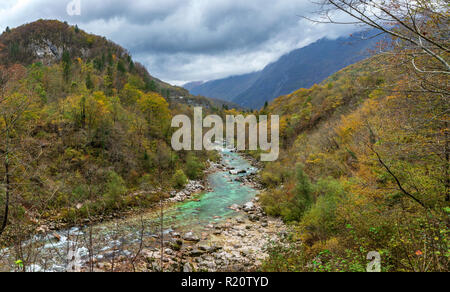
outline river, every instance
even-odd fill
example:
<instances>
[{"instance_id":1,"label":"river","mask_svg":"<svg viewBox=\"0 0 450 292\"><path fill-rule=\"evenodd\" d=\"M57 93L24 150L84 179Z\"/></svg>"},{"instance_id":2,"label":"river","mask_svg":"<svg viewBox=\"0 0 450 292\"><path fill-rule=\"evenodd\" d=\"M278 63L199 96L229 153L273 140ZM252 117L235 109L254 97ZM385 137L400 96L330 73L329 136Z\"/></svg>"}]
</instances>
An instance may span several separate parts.
<instances>
[{"instance_id":1,"label":"river","mask_svg":"<svg viewBox=\"0 0 450 292\"><path fill-rule=\"evenodd\" d=\"M36 272L48 271L59 272L69 269L80 269L93 257L96 262L110 260L117 257L134 257L142 242L145 242L145 248L151 246L152 242L156 245L159 241L160 218L158 218L157 212L151 212L141 215L100 224L91 227L81 226L49 234L36 236L22 246L18 255L17 249L7 248L0 251L0 271L8 271L21 269L22 262L29 263L26 267L27 271ZM248 161L238 154L227 149L220 148L223 169L209 174L207 180L212 191L195 196L189 200L166 207L164 214L164 233L168 238L173 233L179 233L191 231L200 232L208 225L221 223L238 215L229 207L235 204L242 205L254 198L258 191L235 180L240 176L247 176L257 170ZM233 169L246 172L241 174L232 174L226 169Z\"/></svg>"}]
</instances>

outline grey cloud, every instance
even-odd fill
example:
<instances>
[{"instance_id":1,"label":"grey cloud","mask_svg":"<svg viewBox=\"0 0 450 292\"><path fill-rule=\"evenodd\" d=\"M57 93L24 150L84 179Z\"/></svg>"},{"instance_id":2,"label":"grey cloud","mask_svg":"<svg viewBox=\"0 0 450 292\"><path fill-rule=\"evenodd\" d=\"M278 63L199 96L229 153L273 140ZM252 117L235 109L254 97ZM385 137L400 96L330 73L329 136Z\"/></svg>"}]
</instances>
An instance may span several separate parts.
<instances>
[{"instance_id":1,"label":"grey cloud","mask_svg":"<svg viewBox=\"0 0 450 292\"><path fill-rule=\"evenodd\" d=\"M0 7L0 30L8 26L12 27L41 18L65 20L90 32L105 36L126 48L140 61L147 66L151 74L164 80L179 83L195 80L207 80L259 70L285 53L324 37L333 38L354 32L355 27L316 25L303 20L297 15L307 15L317 8L308 0L244 0L140 0L130 1L108 0L82 0L82 15L73 17L66 15L66 6L71 0L56 1L52 0L2 0Z\"/></svg>"}]
</instances>

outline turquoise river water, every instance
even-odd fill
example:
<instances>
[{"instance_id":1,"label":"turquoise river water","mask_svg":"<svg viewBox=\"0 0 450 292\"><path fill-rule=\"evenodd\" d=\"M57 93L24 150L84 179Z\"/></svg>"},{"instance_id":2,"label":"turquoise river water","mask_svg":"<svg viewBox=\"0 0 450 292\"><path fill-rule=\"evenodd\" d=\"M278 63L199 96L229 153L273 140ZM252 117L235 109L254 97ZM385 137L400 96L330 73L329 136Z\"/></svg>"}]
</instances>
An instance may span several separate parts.
<instances>
[{"instance_id":1,"label":"turquoise river water","mask_svg":"<svg viewBox=\"0 0 450 292\"><path fill-rule=\"evenodd\" d=\"M78 227L45 235L36 236L19 248L7 248L0 251L0 271L9 271L19 269L21 264L18 260L29 263L26 267L28 271L66 271L75 257L77 265L82 265L89 260L89 254L92 254L99 261L113 257L122 256L132 257L141 242L141 238L148 244L150 238L157 242L160 227L158 215L154 211L143 215L95 225L90 229L86 227ZM164 211L164 233L169 234L175 231L180 233L189 231L200 232L208 225L214 223L219 223L229 218L236 216L236 212L228 208L234 204L242 205L254 198L258 194L256 190L234 180L239 176L245 176L257 171L245 159L238 154L227 149L220 148L223 163L226 167L238 170L245 170L246 174L233 175L226 171L214 172L207 177L211 192L201 194L190 200L173 205ZM91 247L91 253L87 246Z\"/></svg>"}]
</instances>

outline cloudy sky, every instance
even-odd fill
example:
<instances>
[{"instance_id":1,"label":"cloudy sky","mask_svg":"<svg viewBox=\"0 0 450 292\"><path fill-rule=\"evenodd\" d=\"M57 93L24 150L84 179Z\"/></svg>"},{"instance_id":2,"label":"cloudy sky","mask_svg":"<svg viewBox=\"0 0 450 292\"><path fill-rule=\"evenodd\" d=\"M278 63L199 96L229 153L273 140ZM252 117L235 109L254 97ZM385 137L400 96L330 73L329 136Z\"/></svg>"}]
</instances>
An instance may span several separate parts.
<instances>
[{"instance_id":1,"label":"cloudy sky","mask_svg":"<svg viewBox=\"0 0 450 292\"><path fill-rule=\"evenodd\" d=\"M259 70L289 51L306 45L323 37L335 38L348 35L356 29L349 26L313 24L303 19L298 15L308 16L318 8L308 0L0 0L0 32L8 26L13 27L42 18L63 20L80 27L88 32L104 36L128 49L136 60L144 64L152 75L171 83L179 85L189 81L210 80ZM70 15L67 11L67 5L76 1L81 3L81 15ZM71 6L70 14L77 13L76 6Z\"/></svg>"}]
</instances>

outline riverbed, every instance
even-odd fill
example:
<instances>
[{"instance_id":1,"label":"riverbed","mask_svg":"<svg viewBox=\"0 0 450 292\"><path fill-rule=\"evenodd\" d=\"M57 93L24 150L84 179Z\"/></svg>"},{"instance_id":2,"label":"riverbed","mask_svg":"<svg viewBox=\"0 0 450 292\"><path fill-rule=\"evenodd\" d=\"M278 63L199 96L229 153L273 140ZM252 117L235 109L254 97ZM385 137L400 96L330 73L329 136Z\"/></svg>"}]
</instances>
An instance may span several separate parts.
<instances>
[{"instance_id":1,"label":"riverbed","mask_svg":"<svg viewBox=\"0 0 450 292\"><path fill-rule=\"evenodd\" d=\"M141 215L100 224L91 227L81 226L49 234L36 236L24 245L20 250L9 248L0 251L0 270L20 270L22 263L29 263L25 268L29 271L36 272L49 271L86 270L89 262L95 262L97 267L114 267L114 263L128 259L132 262L141 258L142 251L156 250L161 241L161 219L158 212L149 212ZM163 239L166 243L187 233L200 237L197 241L207 238L204 233L213 227L243 217L235 208L255 199L258 191L249 184L242 183L243 179L253 174L258 170L237 153L230 149L220 148L222 160L207 177L208 187L212 190L194 196L183 202L172 204L164 210L163 223ZM168 248L168 253L174 252Z\"/></svg>"}]
</instances>

